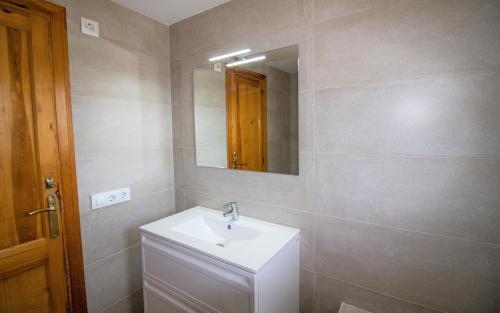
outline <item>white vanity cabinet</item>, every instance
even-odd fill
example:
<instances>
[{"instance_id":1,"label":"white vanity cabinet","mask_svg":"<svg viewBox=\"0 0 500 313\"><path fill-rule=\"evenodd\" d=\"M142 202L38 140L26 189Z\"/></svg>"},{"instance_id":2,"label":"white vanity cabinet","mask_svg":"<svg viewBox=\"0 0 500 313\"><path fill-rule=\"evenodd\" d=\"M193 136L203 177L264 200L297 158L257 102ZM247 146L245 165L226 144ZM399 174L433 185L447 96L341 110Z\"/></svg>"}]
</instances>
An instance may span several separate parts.
<instances>
[{"instance_id":1,"label":"white vanity cabinet","mask_svg":"<svg viewBox=\"0 0 500 313\"><path fill-rule=\"evenodd\" d=\"M181 237L169 238L169 231L175 223L162 229L160 221L153 227L143 226L141 230L144 304L145 313L207 312L214 313L299 313L299 232L291 233L288 240L282 242L282 246L275 251L263 249L270 253L268 258L255 257L260 261L251 260L247 263L238 264L231 258L225 259L224 253L237 253L246 254L247 259L251 259L253 254L251 250L256 248L251 242L225 247L214 245L216 249L223 251L222 255L204 252L203 243L210 247L211 243L203 242L183 242L190 237ZM264 245L266 241L257 243Z\"/></svg>"}]
</instances>

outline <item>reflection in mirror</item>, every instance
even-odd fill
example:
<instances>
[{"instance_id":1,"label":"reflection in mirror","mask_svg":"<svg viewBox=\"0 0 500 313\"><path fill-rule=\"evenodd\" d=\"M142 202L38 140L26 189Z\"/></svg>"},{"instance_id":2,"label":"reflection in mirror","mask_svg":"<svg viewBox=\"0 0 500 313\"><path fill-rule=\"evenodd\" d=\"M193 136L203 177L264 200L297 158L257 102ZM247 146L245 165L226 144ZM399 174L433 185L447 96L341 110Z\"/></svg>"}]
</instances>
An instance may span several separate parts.
<instances>
[{"instance_id":1,"label":"reflection in mirror","mask_svg":"<svg viewBox=\"0 0 500 313\"><path fill-rule=\"evenodd\" d=\"M223 58L209 65L194 69L193 74L196 157L196 165L201 166L298 175L298 46L294 46L253 55L248 49L243 55Z\"/></svg>"}]
</instances>

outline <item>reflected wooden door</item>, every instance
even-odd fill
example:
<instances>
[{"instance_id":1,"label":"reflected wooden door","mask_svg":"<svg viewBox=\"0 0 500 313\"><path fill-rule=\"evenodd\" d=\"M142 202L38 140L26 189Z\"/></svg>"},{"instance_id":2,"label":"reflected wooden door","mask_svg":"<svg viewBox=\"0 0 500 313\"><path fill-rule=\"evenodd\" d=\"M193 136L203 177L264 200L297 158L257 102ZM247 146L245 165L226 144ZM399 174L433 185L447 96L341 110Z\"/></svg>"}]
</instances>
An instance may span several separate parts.
<instances>
[{"instance_id":1,"label":"reflected wooden door","mask_svg":"<svg viewBox=\"0 0 500 313\"><path fill-rule=\"evenodd\" d=\"M33 312L66 312L68 307L68 285L66 276L61 217L57 186L46 182L47 178L52 177L56 183L60 180L58 153L57 128L50 34L50 17L38 12L17 9L0 2L0 313ZM49 207L50 202L52 210L41 210ZM39 213L28 214L39 209Z\"/></svg>"},{"instance_id":2,"label":"reflected wooden door","mask_svg":"<svg viewBox=\"0 0 500 313\"><path fill-rule=\"evenodd\" d=\"M266 101L266 76L258 73L243 69L234 69L226 68L227 116L228 151L227 160L228 168L256 171L267 171L267 124Z\"/></svg>"}]
</instances>

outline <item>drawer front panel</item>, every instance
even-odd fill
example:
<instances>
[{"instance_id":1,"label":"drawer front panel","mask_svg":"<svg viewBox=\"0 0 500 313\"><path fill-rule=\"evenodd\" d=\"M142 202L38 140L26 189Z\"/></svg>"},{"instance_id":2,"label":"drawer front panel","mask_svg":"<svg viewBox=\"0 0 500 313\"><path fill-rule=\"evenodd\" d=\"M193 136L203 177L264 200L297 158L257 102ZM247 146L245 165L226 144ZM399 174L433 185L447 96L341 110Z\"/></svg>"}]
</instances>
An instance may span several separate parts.
<instances>
[{"instance_id":1,"label":"drawer front panel","mask_svg":"<svg viewBox=\"0 0 500 313\"><path fill-rule=\"evenodd\" d=\"M158 288L152 285L147 282L144 282L144 293L145 313L167 313L165 312L174 313L200 313L186 304L181 301L172 294Z\"/></svg>"},{"instance_id":2,"label":"drawer front panel","mask_svg":"<svg viewBox=\"0 0 500 313\"><path fill-rule=\"evenodd\" d=\"M144 273L158 280L177 293L191 299L210 312L219 313L251 313L252 287L250 278L239 275L215 264L203 260L196 256L191 255L150 238L143 236L143 243Z\"/></svg>"}]
</instances>

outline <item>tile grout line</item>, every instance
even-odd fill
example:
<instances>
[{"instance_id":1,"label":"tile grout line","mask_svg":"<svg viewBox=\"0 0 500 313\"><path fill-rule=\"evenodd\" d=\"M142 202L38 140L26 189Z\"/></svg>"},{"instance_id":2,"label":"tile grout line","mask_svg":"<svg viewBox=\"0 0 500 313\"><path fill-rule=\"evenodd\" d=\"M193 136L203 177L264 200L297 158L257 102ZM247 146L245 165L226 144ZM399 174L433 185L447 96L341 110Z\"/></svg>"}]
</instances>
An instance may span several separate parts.
<instances>
[{"instance_id":1,"label":"tile grout line","mask_svg":"<svg viewBox=\"0 0 500 313\"><path fill-rule=\"evenodd\" d=\"M72 31L70 25L75 24L72 26L76 26L79 30L79 22L73 21L68 18L66 21L68 25L68 35L72 35L81 38L86 39L97 40L111 45L120 49L124 50L129 53L136 54L145 57L156 59L166 63L170 63L171 56L170 53L170 39L169 42L168 56L161 56L149 54L143 51L137 50L136 48L129 46L111 38L105 37L100 36L95 38L85 34L83 34L79 31ZM169 35L170 30L170 26L162 24L163 26L167 28Z\"/></svg>"},{"instance_id":2,"label":"tile grout line","mask_svg":"<svg viewBox=\"0 0 500 313\"><path fill-rule=\"evenodd\" d=\"M455 68L449 71L431 72L423 74L404 77L387 79L374 80L356 83L340 84L322 87L316 89L316 92L323 92L331 90L342 89L359 88L364 87L369 88L384 87L388 87L406 82L408 83L420 80L441 79L448 78L465 79L479 75L492 74L498 73L500 70L500 63L495 63L489 66L482 65L477 67L469 67Z\"/></svg>"},{"instance_id":3,"label":"tile grout line","mask_svg":"<svg viewBox=\"0 0 500 313\"><path fill-rule=\"evenodd\" d=\"M434 155L402 154L365 153L344 153L324 151L317 151L316 154L319 155L331 155L341 157L373 157L384 158L382 157L391 158L416 158L439 159L468 159L485 160L500 161L500 156L496 157L477 156L457 155Z\"/></svg>"},{"instance_id":4,"label":"tile grout line","mask_svg":"<svg viewBox=\"0 0 500 313\"><path fill-rule=\"evenodd\" d=\"M172 145L161 145L157 146L149 146L141 148L131 148L120 150L113 150L98 152L80 152L76 151L74 155L82 157L87 157L103 155L121 154L125 153L142 152L150 151L169 150L173 150L175 147Z\"/></svg>"},{"instance_id":5,"label":"tile grout line","mask_svg":"<svg viewBox=\"0 0 500 313\"><path fill-rule=\"evenodd\" d=\"M312 141L313 171L312 185L311 198L312 196L313 227L313 269L314 267L313 275L312 298L312 311L317 313L317 280L316 273L317 267L316 268L317 259L316 261L317 253L317 241L316 216L315 214L317 209L316 190L316 179L317 181L316 172L317 172L316 165L317 137L316 114L316 65L317 64L316 55L316 0L312 0L312 41L312 50L310 58L312 58L312 95L311 93L312 101Z\"/></svg>"},{"instance_id":6,"label":"tile grout line","mask_svg":"<svg viewBox=\"0 0 500 313\"><path fill-rule=\"evenodd\" d=\"M140 240L133 242L131 245L125 248L119 250L110 254L95 260L89 263L83 265L85 267L91 266L99 262L114 256L132 248L134 248L138 245L140 244Z\"/></svg>"},{"instance_id":7,"label":"tile grout line","mask_svg":"<svg viewBox=\"0 0 500 313\"><path fill-rule=\"evenodd\" d=\"M190 190L192 192L196 192L205 195L210 196L217 199L224 200L224 198L231 198L235 200L239 200L239 201L252 203L265 206L289 210L298 213L313 214L314 212L313 211L296 209L269 203L251 200L249 200L241 198L235 198L225 194L221 195L199 190L199 189L190 188L186 188L186 190Z\"/></svg>"},{"instance_id":8,"label":"tile grout line","mask_svg":"<svg viewBox=\"0 0 500 313\"><path fill-rule=\"evenodd\" d=\"M402 302L420 307L425 309L429 309L434 311L438 313L449 313L446 311L442 311L442 310L423 305L413 301L404 299L396 296L391 295L387 293L380 291L361 285L348 281L329 275L323 274L316 272L315 271L315 275L329 279L332 279L351 286L354 287L366 290L367 291L389 298L395 299Z\"/></svg>"},{"instance_id":9,"label":"tile grout line","mask_svg":"<svg viewBox=\"0 0 500 313\"><path fill-rule=\"evenodd\" d=\"M110 305L99 312L100 313L104 313L125 300L132 297L134 294L143 289L142 288L142 287L134 291L128 295L114 302Z\"/></svg>"},{"instance_id":10,"label":"tile grout line","mask_svg":"<svg viewBox=\"0 0 500 313\"><path fill-rule=\"evenodd\" d=\"M314 213L315 216L321 216L335 219L339 220L348 221L354 223L369 225L374 226L406 232L416 233L425 235L438 237L460 241L464 241L481 245L491 246L496 248L500 248L500 244L484 241L471 239L460 237L440 234L410 229L393 226L364 221L343 217L336 216L327 214L318 213Z\"/></svg>"},{"instance_id":11,"label":"tile grout line","mask_svg":"<svg viewBox=\"0 0 500 313\"><path fill-rule=\"evenodd\" d=\"M96 100L113 102L117 102L131 104L146 104L157 105L161 106L170 107L179 104L172 104L172 102L166 102L146 100L140 98L136 99L125 98L121 98L105 96L100 96L94 95L84 92L74 91L76 92L72 92L72 106L90 106L93 104L83 104L75 103L74 98L85 98L91 100Z\"/></svg>"},{"instance_id":12,"label":"tile grout line","mask_svg":"<svg viewBox=\"0 0 500 313\"><path fill-rule=\"evenodd\" d=\"M500 247L500 244L498 244L486 241L477 240L460 237L435 233L406 228L399 227L370 222L322 213L314 211L305 211L277 205L268 203L238 198L232 198L238 201L238 200L252 204L252 203L265 206L283 209L298 213L311 214L314 216L323 216L340 220L342 220L360 224L370 225L379 227L407 232L417 233L425 235L439 237L443 238L469 242L479 244L496 247ZM194 192L220 200L224 200L225 197L231 197L227 195L220 195L191 188L185 188L187 197L187 191ZM313 251L315 254L316 238L316 228L313 227L314 243Z\"/></svg>"}]
</instances>

